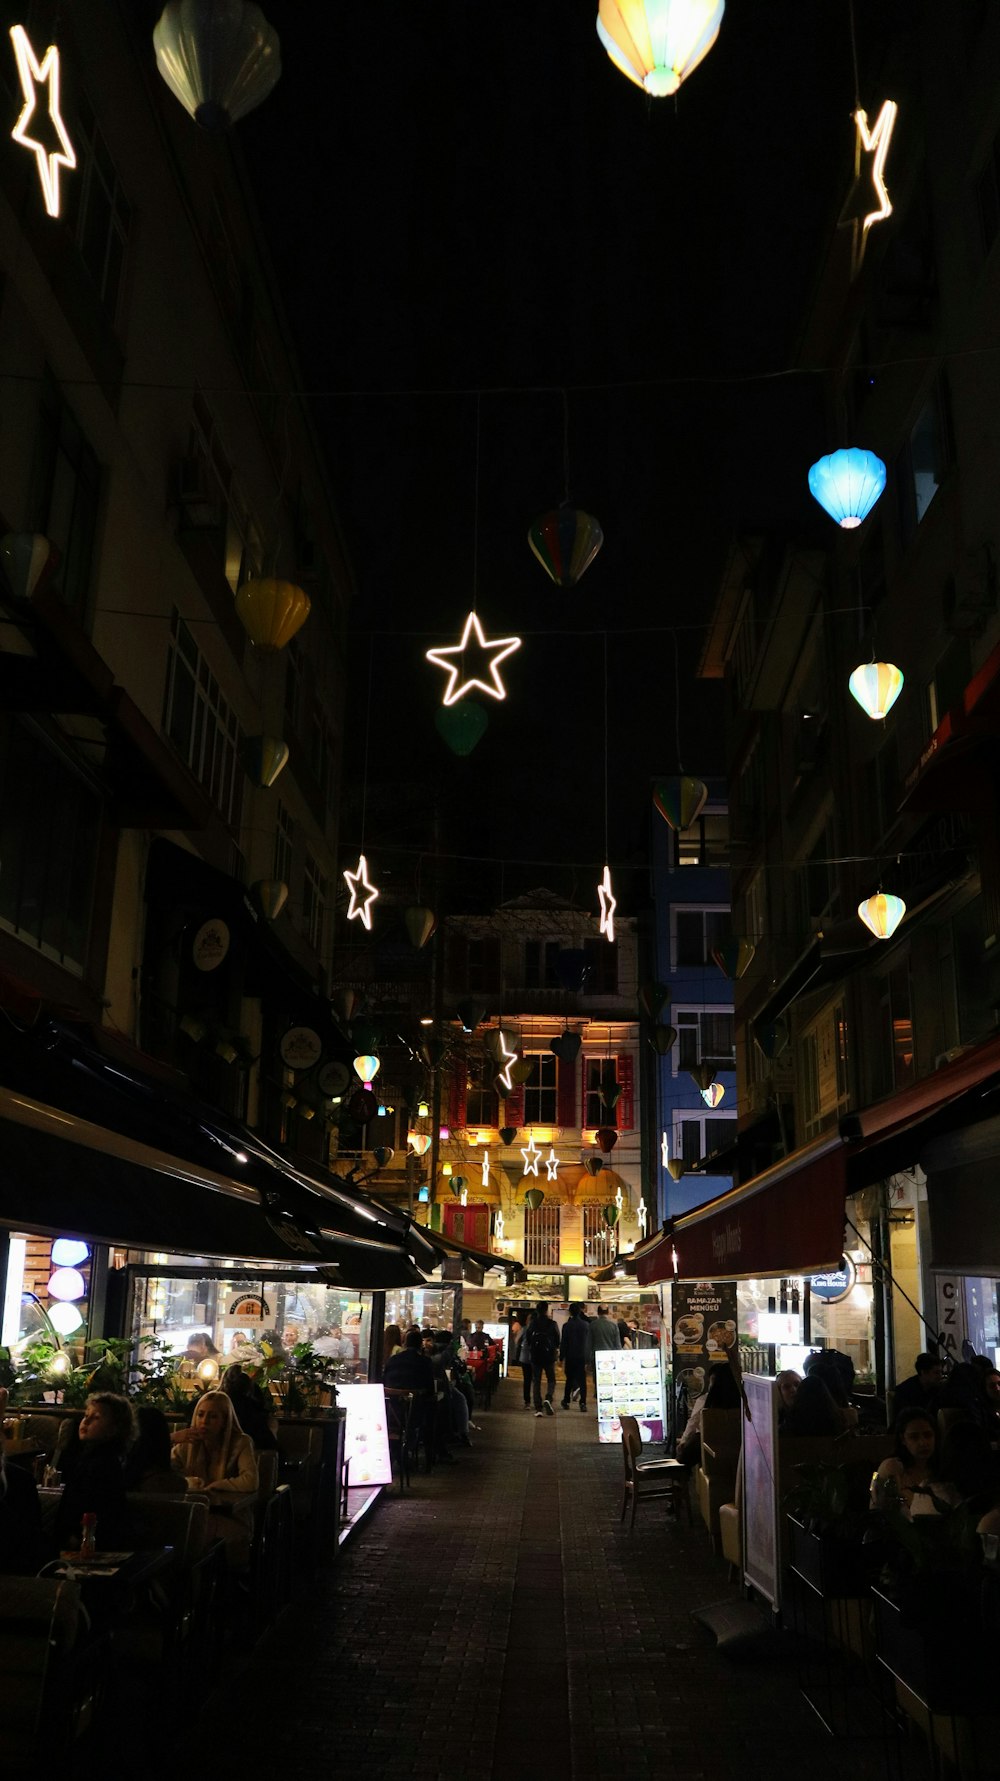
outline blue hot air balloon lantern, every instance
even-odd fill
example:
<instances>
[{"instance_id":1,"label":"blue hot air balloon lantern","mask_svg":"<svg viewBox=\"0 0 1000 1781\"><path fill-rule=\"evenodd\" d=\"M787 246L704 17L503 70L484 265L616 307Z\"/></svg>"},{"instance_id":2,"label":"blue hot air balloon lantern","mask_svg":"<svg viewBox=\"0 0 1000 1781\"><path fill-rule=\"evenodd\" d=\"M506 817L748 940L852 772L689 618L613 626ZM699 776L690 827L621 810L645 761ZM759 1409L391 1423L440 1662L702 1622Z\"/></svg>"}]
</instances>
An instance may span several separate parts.
<instances>
[{"instance_id":1,"label":"blue hot air balloon lantern","mask_svg":"<svg viewBox=\"0 0 1000 1781\"><path fill-rule=\"evenodd\" d=\"M856 529L861 525L883 492L886 482L886 467L884 462L872 452L855 447L841 449L820 459L809 469L808 480L810 492L827 513L844 529Z\"/></svg>"},{"instance_id":2,"label":"blue hot air balloon lantern","mask_svg":"<svg viewBox=\"0 0 1000 1781\"><path fill-rule=\"evenodd\" d=\"M571 588L576 585L601 549L604 539L602 528L594 517L565 503L558 508L540 516L529 529L528 540L532 552L555 584L561 588Z\"/></svg>"}]
</instances>

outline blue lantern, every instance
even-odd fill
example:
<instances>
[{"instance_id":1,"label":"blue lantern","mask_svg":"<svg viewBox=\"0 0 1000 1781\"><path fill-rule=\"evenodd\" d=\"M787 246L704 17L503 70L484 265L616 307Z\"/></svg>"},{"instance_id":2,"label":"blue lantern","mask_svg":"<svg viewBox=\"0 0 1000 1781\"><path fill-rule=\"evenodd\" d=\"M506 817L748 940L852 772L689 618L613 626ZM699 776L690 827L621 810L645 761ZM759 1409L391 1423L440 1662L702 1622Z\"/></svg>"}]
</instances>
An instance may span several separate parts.
<instances>
[{"instance_id":1,"label":"blue lantern","mask_svg":"<svg viewBox=\"0 0 1000 1781\"><path fill-rule=\"evenodd\" d=\"M855 529L861 525L883 492L886 482L886 465L874 453L855 447L839 450L820 459L809 471L808 480L810 492L827 513L844 529Z\"/></svg>"}]
</instances>

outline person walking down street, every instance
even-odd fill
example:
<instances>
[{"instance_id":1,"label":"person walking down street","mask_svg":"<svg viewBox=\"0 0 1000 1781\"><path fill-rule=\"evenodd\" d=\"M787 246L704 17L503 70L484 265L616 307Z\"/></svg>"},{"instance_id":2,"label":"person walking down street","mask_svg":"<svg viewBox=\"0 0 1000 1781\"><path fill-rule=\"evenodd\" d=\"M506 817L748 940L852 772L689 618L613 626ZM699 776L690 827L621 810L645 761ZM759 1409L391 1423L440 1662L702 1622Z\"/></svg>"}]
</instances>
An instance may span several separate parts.
<instances>
[{"instance_id":1,"label":"person walking down street","mask_svg":"<svg viewBox=\"0 0 1000 1781\"><path fill-rule=\"evenodd\" d=\"M585 1412L587 1408L587 1367L593 1356L593 1348L590 1323L583 1313L582 1304L570 1303L568 1319L563 1329L560 1345L560 1357L565 1369L565 1382L562 1408L569 1409L572 1400L578 1395L580 1411Z\"/></svg>"},{"instance_id":2,"label":"person walking down street","mask_svg":"<svg viewBox=\"0 0 1000 1781\"><path fill-rule=\"evenodd\" d=\"M593 1356L595 1383L596 1389L596 1353L600 1351L621 1349L621 1338L616 1321L610 1317L608 1305L599 1305L596 1318L590 1321L590 1328Z\"/></svg>"},{"instance_id":3,"label":"person walking down street","mask_svg":"<svg viewBox=\"0 0 1000 1781\"><path fill-rule=\"evenodd\" d=\"M560 1345L560 1334L558 1326L548 1314L548 1302L540 1301L527 1335L528 1347L532 1370L533 1403L536 1417L554 1414L552 1402L555 1389L555 1361ZM542 1393L542 1379L544 1373L547 1388L543 1399Z\"/></svg>"},{"instance_id":4,"label":"person walking down street","mask_svg":"<svg viewBox=\"0 0 1000 1781\"><path fill-rule=\"evenodd\" d=\"M525 1409L530 1408L532 1399L532 1366L529 1347L529 1339L535 1313L530 1311L526 1316L518 1338L517 1347L515 1351L515 1363L521 1367L523 1382L523 1405Z\"/></svg>"}]
</instances>

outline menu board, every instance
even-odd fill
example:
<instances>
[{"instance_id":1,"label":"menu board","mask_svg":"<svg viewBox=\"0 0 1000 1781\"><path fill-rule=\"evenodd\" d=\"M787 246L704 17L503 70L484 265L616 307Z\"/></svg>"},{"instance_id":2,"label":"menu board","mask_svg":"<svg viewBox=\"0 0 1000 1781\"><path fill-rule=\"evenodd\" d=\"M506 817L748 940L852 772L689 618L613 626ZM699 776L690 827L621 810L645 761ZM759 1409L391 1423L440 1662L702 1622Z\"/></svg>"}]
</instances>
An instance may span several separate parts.
<instances>
[{"instance_id":1,"label":"menu board","mask_svg":"<svg viewBox=\"0 0 1000 1781\"><path fill-rule=\"evenodd\" d=\"M598 1350L595 1354L599 1440L603 1443L618 1442L621 1437L620 1415L629 1414L637 1418L643 1443L660 1442L664 1439L663 1385L660 1353L657 1349L651 1347L635 1350Z\"/></svg>"},{"instance_id":2,"label":"menu board","mask_svg":"<svg viewBox=\"0 0 1000 1781\"><path fill-rule=\"evenodd\" d=\"M350 1488L391 1483L392 1479L384 1388L381 1384L361 1384L344 1386L337 1384L337 1404L346 1410L345 1441L345 1462L349 1461L347 1480Z\"/></svg>"}]
</instances>

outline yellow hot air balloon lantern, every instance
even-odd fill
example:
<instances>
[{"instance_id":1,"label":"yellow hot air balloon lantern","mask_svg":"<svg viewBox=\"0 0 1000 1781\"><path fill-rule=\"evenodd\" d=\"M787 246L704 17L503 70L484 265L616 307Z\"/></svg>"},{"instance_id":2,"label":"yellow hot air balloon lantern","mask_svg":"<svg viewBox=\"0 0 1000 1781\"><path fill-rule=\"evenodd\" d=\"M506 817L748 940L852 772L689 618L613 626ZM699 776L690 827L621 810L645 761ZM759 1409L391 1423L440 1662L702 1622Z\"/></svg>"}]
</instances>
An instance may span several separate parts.
<instances>
[{"instance_id":1,"label":"yellow hot air balloon lantern","mask_svg":"<svg viewBox=\"0 0 1000 1781\"><path fill-rule=\"evenodd\" d=\"M262 653L276 653L286 646L305 623L311 608L311 602L303 590L292 583L272 578L247 580L238 590L235 597L236 613L255 647Z\"/></svg>"},{"instance_id":2,"label":"yellow hot air balloon lantern","mask_svg":"<svg viewBox=\"0 0 1000 1781\"><path fill-rule=\"evenodd\" d=\"M651 97L672 96L710 51L717 38L725 9L725 0L600 0L597 24L598 35L613 64Z\"/></svg>"}]
</instances>

